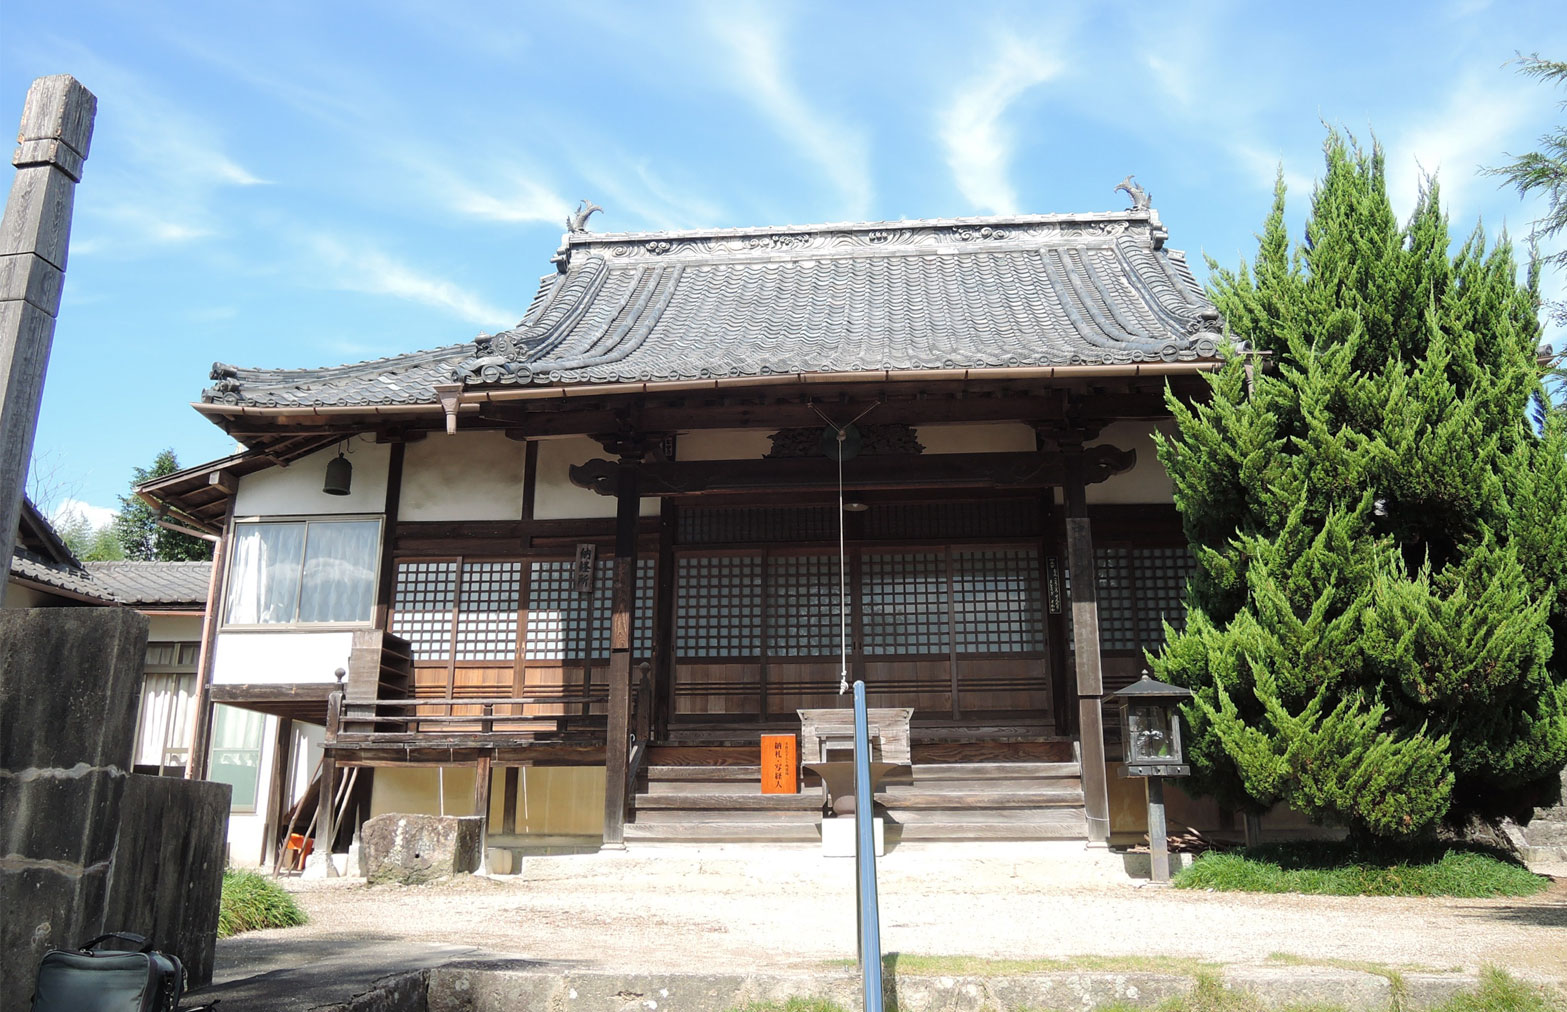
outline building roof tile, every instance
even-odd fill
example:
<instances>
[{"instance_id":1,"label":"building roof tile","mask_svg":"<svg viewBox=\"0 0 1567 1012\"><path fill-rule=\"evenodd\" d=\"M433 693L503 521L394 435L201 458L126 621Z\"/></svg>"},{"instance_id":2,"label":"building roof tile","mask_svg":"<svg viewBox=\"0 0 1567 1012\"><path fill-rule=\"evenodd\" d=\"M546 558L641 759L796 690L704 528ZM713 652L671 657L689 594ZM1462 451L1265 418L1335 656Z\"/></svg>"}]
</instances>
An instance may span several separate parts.
<instances>
[{"instance_id":1,"label":"building roof tile","mask_svg":"<svg viewBox=\"0 0 1567 1012\"><path fill-rule=\"evenodd\" d=\"M217 365L203 399L216 404L306 407L430 403L436 384L560 386L823 373L1209 361L1217 358L1222 322L1178 251L1164 248L1165 231L1151 207L1118 212L647 233L569 233L523 320L510 330L469 343L326 369L260 370Z\"/></svg>"},{"instance_id":2,"label":"building roof tile","mask_svg":"<svg viewBox=\"0 0 1567 1012\"><path fill-rule=\"evenodd\" d=\"M84 562L85 569L97 585L111 593L116 600L131 606L168 605L205 605L207 598L212 566L211 561L175 562L147 561Z\"/></svg>"}]
</instances>

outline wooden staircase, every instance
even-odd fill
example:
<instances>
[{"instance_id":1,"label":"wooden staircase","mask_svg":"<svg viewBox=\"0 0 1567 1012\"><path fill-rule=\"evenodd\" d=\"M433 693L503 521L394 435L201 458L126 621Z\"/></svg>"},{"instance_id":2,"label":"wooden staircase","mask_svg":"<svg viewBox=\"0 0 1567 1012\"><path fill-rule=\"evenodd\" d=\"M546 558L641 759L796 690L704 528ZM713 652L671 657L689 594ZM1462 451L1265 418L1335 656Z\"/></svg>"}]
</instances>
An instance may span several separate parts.
<instances>
[{"instance_id":1,"label":"wooden staircase","mask_svg":"<svg viewBox=\"0 0 1567 1012\"><path fill-rule=\"evenodd\" d=\"M887 842L997 840L1018 841L1085 839L1086 829L1080 764L1070 761L1050 761L1028 756L938 761L915 746L913 767L892 774L876 797L878 814L885 817ZM743 762L755 756L754 748L675 749L686 762L662 764L656 747L637 787L634 820L624 827L627 843L726 842L819 842L822 794L818 778L807 776L798 795L761 795L759 766Z\"/></svg>"}]
</instances>

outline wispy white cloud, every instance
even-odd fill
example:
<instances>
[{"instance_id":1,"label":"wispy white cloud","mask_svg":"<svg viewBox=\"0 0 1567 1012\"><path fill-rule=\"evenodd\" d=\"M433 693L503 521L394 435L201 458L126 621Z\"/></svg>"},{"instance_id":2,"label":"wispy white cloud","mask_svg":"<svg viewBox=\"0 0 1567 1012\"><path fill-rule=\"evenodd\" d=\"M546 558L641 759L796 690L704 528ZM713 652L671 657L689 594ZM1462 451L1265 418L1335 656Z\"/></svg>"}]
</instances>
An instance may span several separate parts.
<instances>
[{"instance_id":1,"label":"wispy white cloud","mask_svg":"<svg viewBox=\"0 0 1567 1012\"><path fill-rule=\"evenodd\" d=\"M1406 120L1410 125L1394 134L1386 145L1388 188L1395 211L1404 217L1413 211L1425 174L1439 174L1441 201L1456 221L1465 216L1465 201L1475 183L1486 184L1476 171L1483 165L1503 161L1501 153L1521 140L1519 132L1533 106L1520 91L1533 91L1533 82L1504 78L1488 66L1484 72L1472 71L1454 79L1442 106Z\"/></svg>"},{"instance_id":2,"label":"wispy white cloud","mask_svg":"<svg viewBox=\"0 0 1567 1012\"><path fill-rule=\"evenodd\" d=\"M486 302L480 295L444 278L424 272L365 243L349 244L335 237L318 234L307 238L308 245L322 271L317 277L318 283L341 290L387 296L440 309L466 321L488 327L504 326L520 316Z\"/></svg>"},{"instance_id":3,"label":"wispy white cloud","mask_svg":"<svg viewBox=\"0 0 1567 1012\"><path fill-rule=\"evenodd\" d=\"M576 205L549 187L522 174L509 171L493 175L483 182L446 173L441 175L437 183L437 190L451 209L466 216L494 222L563 224L567 213Z\"/></svg>"},{"instance_id":4,"label":"wispy white cloud","mask_svg":"<svg viewBox=\"0 0 1567 1012\"><path fill-rule=\"evenodd\" d=\"M117 511L111 508L97 506L75 498L65 498L58 503L49 517L50 523L58 529L72 525L78 520L85 521L88 526L94 530L100 529L114 520Z\"/></svg>"},{"instance_id":5,"label":"wispy white cloud","mask_svg":"<svg viewBox=\"0 0 1567 1012\"><path fill-rule=\"evenodd\" d=\"M1228 142L1228 149L1241 169L1241 175L1259 188L1271 191L1282 166L1286 188L1292 202L1308 198L1314 189L1314 180L1311 175L1292 167L1289 160L1282 151L1269 151L1260 142L1241 140Z\"/></svg>"},{"instance_id":6,"label":"wispy white cloud","mask_svg":"<svg viewBox=\"0 0 1567 1012\"><path fill-rule=\"evenodd\" d=\"M765 8L747 6L715 14L708 20L711 31L727 48L731 57L729 83L768 118L781 136L799 145L805 158L814 163L842 197L845 216L858 219L869 216L874 189L869 165L869 148L864 133L813 107L791 79L786 64L781 28L765 16Z\"/></svg>"},{"instance_id":7,"label":"wispy white cloud","mask_svg":"<svg viewBox=\"0 0 1567 1012\"><path fill-rule=\"evenodd\" d=\"M1014 213L1019 201L1008 175L1014 139L1004 119L1009 106L1027 91L1061 74L1064 64L1038 46L1012 39L1002 44L984 71L967 81L939 115L939 136L958 189L973 206L995 213Z\"/></svg>"}]
</instances>

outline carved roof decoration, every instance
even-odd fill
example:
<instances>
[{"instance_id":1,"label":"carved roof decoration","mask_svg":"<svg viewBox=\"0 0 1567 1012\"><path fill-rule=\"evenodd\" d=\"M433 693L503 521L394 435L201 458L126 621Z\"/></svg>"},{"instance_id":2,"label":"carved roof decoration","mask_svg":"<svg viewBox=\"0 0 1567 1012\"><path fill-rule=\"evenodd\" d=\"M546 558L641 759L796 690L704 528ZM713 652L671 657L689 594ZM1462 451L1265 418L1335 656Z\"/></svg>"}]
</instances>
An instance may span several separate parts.
<instances>
[{"instance_id":1,"label":"carved roof decoration","mask_svg":"<svg viewBox=\"0 0 1567 1012\"><path fill-rule=\"evenodd\" d=\"M1210 361L1217 359L1223 323L1179 252L1165 248L1166 230L1137 187L1132 208L1113 212L656 232L568 232L521 323L470 343L325 369L265 370L216 365L204 400L213 404L288 407L430 404L438 383L485 387L636 383L797 374ZM586 201L571 224L585 229Z\"/></svg>"}]
</instances>

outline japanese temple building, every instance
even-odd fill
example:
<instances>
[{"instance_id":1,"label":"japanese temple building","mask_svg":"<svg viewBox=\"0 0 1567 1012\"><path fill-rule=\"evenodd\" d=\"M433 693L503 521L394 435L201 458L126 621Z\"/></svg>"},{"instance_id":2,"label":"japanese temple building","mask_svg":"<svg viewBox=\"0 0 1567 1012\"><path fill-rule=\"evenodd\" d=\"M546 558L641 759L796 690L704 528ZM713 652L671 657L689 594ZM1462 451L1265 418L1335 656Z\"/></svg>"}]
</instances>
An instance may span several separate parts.
<instances>
[{"instance_id":1,"label":"japanese temple building","mask_svg":"<svg viewBox=\"0 0 1567 1012\"><path fill-rule=\"evenodd\" d=\"M203 630L195 756L206 757L216 703L324 725L324 784L341 801L319 832L342 848L361 819L390 810L488 814L492 840L815 839L820 797L758 794L758 735L800 731L799 709L844 706L839 673L866 680L872 707L911 707L912 768L877 797L903 839L1106 839L1110 833L1104 695L1136 678L1165 621L1179 622L1190 560L1153 437L1172 430L1165 395L1202 396L1202 372L1218 366L1222 322L1139 190L1129 211L646 233L592 233L576 215L524 318L514 328L463 343L345 366L282 370L217 366L197 408L246 449L142 486L170 523L216 537L222 585ZM275 840L292 798L264 800Z\"/></svg>"}]
</instances>

